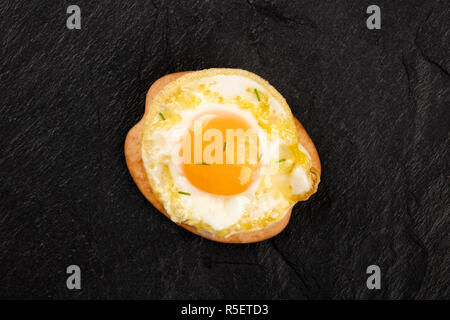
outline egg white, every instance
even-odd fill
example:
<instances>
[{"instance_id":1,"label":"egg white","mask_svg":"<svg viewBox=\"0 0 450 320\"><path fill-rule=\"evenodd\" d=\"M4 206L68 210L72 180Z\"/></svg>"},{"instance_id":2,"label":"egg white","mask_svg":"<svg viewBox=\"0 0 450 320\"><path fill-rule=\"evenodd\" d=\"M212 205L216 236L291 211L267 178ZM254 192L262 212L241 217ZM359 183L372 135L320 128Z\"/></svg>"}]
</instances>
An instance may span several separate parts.
<instances>
[{"instance_id":1,"label":"egg white","mask_svg":"<svg viewBox=\"0 0 450 320\"><path fill-rule=\"evenodd\" d=\"M291 206L288 200L281 196L275 197L271 192L271 184L277 181L289 185L293 193L307 193L311 187L311 182L303 167L299 166L295 167L289 175L281 175L278 171L278 150L283 141L275 135L269 135L260 126L252 113L233 104L209 103L200 92L194 92L201 100L200 104L195 109L183 109L178 112L179 120L169 127L163 126L144 135L142 154L143 162L152 188L173 221L178 222L207 224L217 231L223 230L239 223L244 216L251 220L257 220L267 215L280 215L279 209L283 207L286 212ZM262 156L259 173L248 189L239 194L231 196L221 196L205 192L192 185L184 175L178 154L182 139L191 126L192 122L201 114L208 113L215 113L222 110L234 113L238 117L245 119L257 133L260 143L259 152ZM263 86L251 79L238 75L216 75L209 77L201 78L184 84L180 90L192 91L200 84L206 84L212 92L217 92L224 97L239 96L256 103L258 98L253 92L249 92L248 88L255 88L262 93L266 91ZM275 97L269 96L270 111L280 116L288 116ZM161 120L156 117L146 123L154 124ZM178 190L191 195L179 195ZM301 150L309 157L305 149L300 145ZM275 175L277 179L271 179Z\"/></svg>"}]
</instances>

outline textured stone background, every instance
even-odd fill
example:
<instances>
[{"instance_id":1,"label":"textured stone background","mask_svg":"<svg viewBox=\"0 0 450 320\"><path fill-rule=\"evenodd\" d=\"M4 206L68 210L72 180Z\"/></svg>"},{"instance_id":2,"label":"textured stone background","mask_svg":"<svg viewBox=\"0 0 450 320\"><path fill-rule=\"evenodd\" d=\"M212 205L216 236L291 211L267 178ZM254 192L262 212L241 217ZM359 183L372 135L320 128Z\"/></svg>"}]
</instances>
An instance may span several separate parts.
<instances>
[{"instance_id":1,"label":"textured stone background","mask_svg":"<svg viewBox=\"0 0 450 320\"><path fill-rule=\"evenodd\" d=\"M0 298L267 298L300 299L327 298L450 298L449 180L450 66L450 11L448 1L279 1L74 1L3 1L0 5L0 122ZM283 233L271 240L249 245L226 245L207 241L177 227L155 210L140 193L127 172L123 151L125 135L143 114L145 92L154 80L167 73L211 67L235 67L250 70L269 80L283 94L316 143L323 163L323 178L318 193L307 202L296 205L290 224ZM82 269L82 291L74 292L65 289L66 266L77 263ZM366 267L377 263L382 269L382 290L372 292L366 288ZM66 7L72 3L82 7L82 30L66 30ZM372 3L382 7L382 30L374 31L366 29L366 9Z\"/></svg>"}]
</instances>

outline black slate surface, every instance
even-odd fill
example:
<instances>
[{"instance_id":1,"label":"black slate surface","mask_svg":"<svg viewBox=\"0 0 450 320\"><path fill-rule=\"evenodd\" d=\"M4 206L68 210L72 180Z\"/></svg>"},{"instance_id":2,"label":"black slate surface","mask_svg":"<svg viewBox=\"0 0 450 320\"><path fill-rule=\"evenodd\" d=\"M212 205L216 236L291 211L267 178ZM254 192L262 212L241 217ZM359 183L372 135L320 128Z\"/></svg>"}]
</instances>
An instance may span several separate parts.
<instances>
[{"instance_id":1,"label":"black slate surface","mask_svg":"<svg viewBox=\"0 0 450 320\"><path fill-rule=\"evenodd\" d=\"M449 209L450 6L448 1L269 1L77 1L8 1L0 3L0 108L0 298L254 298L275 299L360 298L450 298ZM323 174L319 191L310 201L296 205L288 228L274 239L251 245L224 245L203 239L181 229L157 212L141 195L126 169L123 148L126 133L142 116L146 91L153 81L166 73L210 67L236 67L255 72L270 81L284 96L315 142L322 160ZM77 263L82 268L82 291L66 290L66 266ZM381 266L382 289L369 291L366 287L366 268L373 263ZM82 30L66 29L66 7L73 3L81 7ZM366 29L366 8L373 3L381 7L381 30Z\"/></svg>"}]
</instances>

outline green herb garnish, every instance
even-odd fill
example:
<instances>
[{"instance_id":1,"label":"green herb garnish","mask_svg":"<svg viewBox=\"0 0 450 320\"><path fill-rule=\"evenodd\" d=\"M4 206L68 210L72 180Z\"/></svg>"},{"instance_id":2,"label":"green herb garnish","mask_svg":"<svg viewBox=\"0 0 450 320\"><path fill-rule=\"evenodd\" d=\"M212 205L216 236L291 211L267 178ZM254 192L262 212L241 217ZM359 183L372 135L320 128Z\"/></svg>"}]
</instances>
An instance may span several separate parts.
<instances>
[{"instance_id":1,"label":"green herb garnish","mask_svg":"<svg viewBox=\"0 0 450 320\"><path fill-rule=\"evenodd\" d=\"M278 164L279 163L286 161L287 160L283 158L283 159L278 160Z\"/></svg>"},{"instance_id":2,"label":"green herb garnish","mask_svg":"<svg viewBox=\"0 0 450 320\"><path fill-rule=\"evenodd\" d=\"M260 98L259 94L257 89L255 87L254 91L258 101L261 101Z\"/></svg>"},{"instance_id":3,"label":"green herb garnish","mask_svg":"<svg viewBox=\"0 0 450 320\"><path fill-rule=\"evenodd\" d=\"M226 151L226 142L225 142L223 147L223 151Z\"/></svg>"},{"instance_id":4,"label":"green herb garnish","mask_svg":"<svg viewBox=\"0 0 450 320\"><path fill-rule=\"evenodd\" d=\"M211 164L204 162L199 162L195 164L201 165L205 165L210 166Z\"/></svg>"},{"instance_id":5,"label":"green herb garnish","mask_svg":"<svg viewBox=\"0 0 450 320\"><path fill-rule=\"evenodd\" d=\"M180 191L177 193L184 195L190 196L191 194L186 192Z\"/></svg>"},{"instance_id":6,"label":"green herb garnish","mask_svg":"<svg viewBox=\"0 0 450 320\"><path fill-rule=\"evenodd\" d=\"M160 112L159 111L159 116L160 116L162 120L166 120L166 119L162 113Z\"/></svg>"}]
</instances>

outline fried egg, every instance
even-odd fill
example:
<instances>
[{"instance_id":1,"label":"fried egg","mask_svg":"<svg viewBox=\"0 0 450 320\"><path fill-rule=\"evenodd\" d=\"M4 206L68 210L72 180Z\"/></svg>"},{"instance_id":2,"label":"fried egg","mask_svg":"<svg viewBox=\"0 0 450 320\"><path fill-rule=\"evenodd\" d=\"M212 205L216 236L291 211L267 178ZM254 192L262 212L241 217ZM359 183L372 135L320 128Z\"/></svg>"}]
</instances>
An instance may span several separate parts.
<instances>
[{"instance_id":1,"label":"fried egg","mask_svg":"<svg viewBox=\"0 0 450 320\"><path fill-rule=\"evenodd\" d=\"M265 80L247 71L235 69L210 69L185 74L165 87L156 95L144 120L141 152L147 178L154 194L174 222L187 224L199 230L226 237L238 232L259 230L282 219L296 202L305 200L313 193L318 178L312 169L311 157L299 141L293 115L284 98Z\"/></svg>"}]
</instances>

